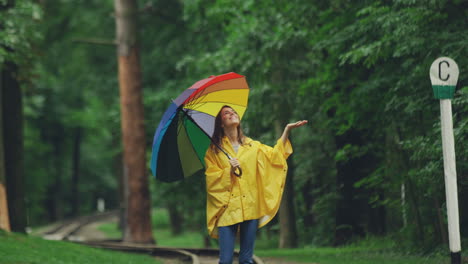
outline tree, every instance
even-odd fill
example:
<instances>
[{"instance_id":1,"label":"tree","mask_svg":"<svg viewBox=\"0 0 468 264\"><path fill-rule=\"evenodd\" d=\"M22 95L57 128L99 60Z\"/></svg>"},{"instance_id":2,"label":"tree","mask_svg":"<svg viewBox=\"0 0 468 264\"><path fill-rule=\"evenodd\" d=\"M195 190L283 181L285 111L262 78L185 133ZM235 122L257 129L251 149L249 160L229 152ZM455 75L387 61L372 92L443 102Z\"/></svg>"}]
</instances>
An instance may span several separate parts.
<instances>
[{"instance_id":1,"label":"tree","mask_svg":"<svg viewBox=\"0 0 468 264\"><path fill-rule=\"evenodd\" d=\"M3 130L4 147L5 159L6 182L7 184L10 222L12 230L18 232L25 232L26 222L26 217L24 199L23 154L23 122L22 99L22 94L19 82L17 79L18 73L18 68L16 64L12 63L6 63L2 73L2 91L2 96L3 128L9 127Z\"/></svg>"},{"instance_id":2,"label":"tree","mask_svg":"<svg viewBox=\"0 0 468 264\"><path fill-rule=\"evenodd\" d=\"M4 154L3 121L3 110L2 112L3 104L2 96L3 90L3 72L0 68L0 229L9 231L11 230L10 226L8 204L6 179L5 166Z\"/></svg>"},{"instance_id":3,"label":"tree","mask_svg":"<svg viewBox=\"0 0 468 264\"><path fill-rule=\"evenodd\" d=\"M136 1L128 0L115 0L115 11L117 35L120 95L121 101L121 107L122 133L124 153L124 181L126 185L126 223L123 241L131 242L148 243L153 243L153 240L150 215L151 203L148 184L148 177L146 163L145 142L145 136L141 84L141 75L139 53L137 34L138 27L137 22L137 5Z\"/></svg>"},{"instance_id":4,"label":"tree","mask_svg":"<svg viewBox=\"0 0 468 264\"><path fill-rule=\"evenodd\" d=\"M31 53L31 47L41 34L30 35L35 29L34 17L40 17L40 12L36 12L37 5L30 1L18 0L7 0L0 4L1 19L0 24L0 50L1 100L0 104L1 110L1 140L3 145L0 149L3 155L1 164L3 161L1 182L7 186L8 206L11 230L24 233L26 225L25 191L26 181L24 175L24 153L23 149L24 135L24 129L23 92L30 78L31 63L34 57ZM3 199L2 203L7 202Z\"/></svg>"}]
</instances>

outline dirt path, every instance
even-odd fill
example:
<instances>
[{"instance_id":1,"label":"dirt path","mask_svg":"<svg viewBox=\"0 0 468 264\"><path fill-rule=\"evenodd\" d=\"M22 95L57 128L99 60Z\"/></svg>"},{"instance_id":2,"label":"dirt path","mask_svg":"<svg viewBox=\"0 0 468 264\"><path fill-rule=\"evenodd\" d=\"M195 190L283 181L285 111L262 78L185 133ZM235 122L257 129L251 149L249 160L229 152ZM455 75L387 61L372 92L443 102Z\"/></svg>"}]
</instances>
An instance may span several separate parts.
<instances>
[{"instance_id":1,"label":"dirt path","mask_svg":"<svg viewBox=\"0 0 468 264\"><path fill-rule=\"evenodd\" d=\"M69 239L77 241L94 240L99 240L108 239L104 232L101 231L97 228L101 225L107 223L116 223L118 219L118 217L117 216L113 216L106 219L104 219L101 221L94 222L83 227L75 234Z\"/></svg>"}]
</instances>

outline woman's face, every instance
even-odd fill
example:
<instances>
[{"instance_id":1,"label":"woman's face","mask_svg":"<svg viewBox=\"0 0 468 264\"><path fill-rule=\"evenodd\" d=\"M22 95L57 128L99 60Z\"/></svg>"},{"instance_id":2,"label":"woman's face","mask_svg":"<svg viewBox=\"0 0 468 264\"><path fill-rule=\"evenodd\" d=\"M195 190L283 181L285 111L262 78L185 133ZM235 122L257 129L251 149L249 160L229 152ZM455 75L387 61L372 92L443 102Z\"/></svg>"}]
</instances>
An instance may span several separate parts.
<instances>
[{"instance_id":1,"label":"woman's face","mask_svg":"<svg viewBox=\"0 0 468 264\"><path fill-rule=\"evenodd\" d=\"M222 123L223 127L230 127L232 126L237 127L240 123L239 117L238 115L232 108L228 107L224 107L223 109L222 107L221 113Z\"/></svg>"}]
</instances>

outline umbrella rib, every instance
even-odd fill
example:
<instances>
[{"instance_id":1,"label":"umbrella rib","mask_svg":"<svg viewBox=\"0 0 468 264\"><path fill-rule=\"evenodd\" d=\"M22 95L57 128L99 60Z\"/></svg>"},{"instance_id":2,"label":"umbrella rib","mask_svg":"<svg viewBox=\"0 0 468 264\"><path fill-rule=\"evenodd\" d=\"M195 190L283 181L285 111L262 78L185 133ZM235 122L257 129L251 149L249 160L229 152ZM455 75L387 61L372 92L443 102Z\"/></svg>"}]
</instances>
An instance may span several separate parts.
<instances>
[{"instance_id":1,"label":"umbrella rib","mask_svg":"<svg viewBox=\"0 0 468 264\"><path fill-rule=\"evenodd\" d=\"M239 79L237 78L232 78L234 79L230 79L222 80L222 81L211 84L206 87L202 88L201 92L200 93L196 93L194 96L194 98L197 98L201 96L206 93L207 88L213 85L214 85L224 82L231 81L235 79ZM243 89L249 89L247 88L226 88L224 89L220 89L222 90L226 90Z\"/></svg>"},{"instance_id":2,"label":"umbrella rib","mask_svg":"<svg viewBox=\"0 0 468 264\"><path fill-rule=\"evenodd\" d=\"M197 107L192 107L195 105L189 105L190 108L185 107L188 105L184 105L183 108L189 109L191 110L198 111L200 113L205 113L197 110L206 104L211 103L224 103L225 105L229 105L243 107L247 107L244 105L238 104L225 102L221 101L207 101L209 102L199 103ZM205 114L207 114L206 112Z\"/></svg>"},{"instance_id":3,"label":"umbrella rib","mask_svg":"<svg viewBox=\"0 0 468 264\"><path fill-rule=\"evenodd\" d=\"M226 152L223 148L213 141L212 137L207 134L197 123L183 108L182 111L186 116L189 119L207 136L210 140L212 144L213 144L220 150L229 158L227 159L231 159L230 155Z\"/></svg>"},{"instance_id":4,"label":"umbrella rib","mask_svg":"<svg viewBox=\"0 0 468 264\"><path fill-rule=\"evenodd\" d=\"M199 93L198 93L188 102L185 105L197 104L199 99L203 96L208 94L210 93L206 93L206 89L204 89L204 90ZM216 90L219 91L236 90L250 90L246 88L226 88L228 89ZM215 91L214 91L212 92L217 92Z\"/></svg>"},{"instance_id":5,"label":"umbrella rib","mask_svg":"<svg viewBox=\"0 0 468 264\"><path fill-rule=\"evenodd\" d=\"M203 103L198 103L200 104L199 108L200 107L206 104L211 103L223 103L233 105L244 107L246 106L241 104L235 103L234 103L223 101L207 101ZM186 108L188 107L185 107L186 105L183 107ZM195 109L197 108L192 108ZM191 104L190 106L192 106Z\"/></svg>"},{"instance_id":6,"label":"umbrella rib","mask_svg":"<svg viewBox=\"0 0 468 264\"><path fill-rule=\"evenodd\" d=\"M204 134L208 136L208 139L209 137L211 142L212 141L210 137L198 126L195 122L193 122L193 119L191 119L193 123L200 129L201 129ZM197 153L196 149L195 149L194 145L190 139L190 141L192 150L196 153ZM185 130L187 136L190 138L189 135L189 131L188 131L186 126L183 126ZM198 155L196 155L199 161L203 164L205 163L200 159L200 157ZM184 112L186 111L181 110ZM187 113L186 115L188 116Z\"/></svg>"},{"instance_id":7,"label":"umbrella rib","mask_svg":"<svg viewBox=\"0 0 468 264\"><path fill-rule=\"evenodd\" d=\"M182 125L183 126L178 126L177 133L178 136L180 134L180 132L184 126ZM176 117L180 119L179 120L178 122L181 122L180 118L181 120L180 116Z\"/></svg>"},{"instance_id":8,"label":"umbrella rib","mask_svg":"<svg viewBox=\"0 0 468 264\"><path fill-rule=\"evenodd\" d=\"M201 107L206 104L211 103L223 103L238 106L243 107L247 107L244 105L236 103L232 103L223 101L206 101L202 103L197 100L198 98L195 99L195 100L191 100L191 101L185 104L184 103L184 108L187 108L187 106L191 107L195 105L199 105L197 107L189 108L195 110L196 110L200 107ZM233 90L235 89L230 89Z\"/></svg>"},{"instance_id":9,"label":"umbrella rib","mask_svg":"<svg viewBox=\"0 0 468 264\"><path fill-rule=\"evenodd\" d=\"M201 97L206 94L206 89L204 89L198 93L196 93L192 99L187 103L184 105L186 105L198 100Z\"/></svg>"}]
</instances>

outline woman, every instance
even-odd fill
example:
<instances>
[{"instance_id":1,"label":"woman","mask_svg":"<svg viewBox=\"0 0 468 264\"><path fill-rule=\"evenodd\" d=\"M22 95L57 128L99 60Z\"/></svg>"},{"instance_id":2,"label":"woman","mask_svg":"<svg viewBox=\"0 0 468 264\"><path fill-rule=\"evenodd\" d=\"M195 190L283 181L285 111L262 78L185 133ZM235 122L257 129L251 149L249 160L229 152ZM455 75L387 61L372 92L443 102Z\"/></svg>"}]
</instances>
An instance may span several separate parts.
<instances>
[{"instance_id":1,"label":"woman","mask_svg":"<svg viewBox=\"0 0 468 264\"><path fill-rule=\"evenodd\" d=\"M220 251L220 264L232 263L236 235L239 228L240 235L240 245L239 264L253 263L253 251L257 228L264 226L274 217L278 210L280 203L287 171L286 159L293 152L288 137L290 130L307 124L306 120L296 122L287 125L281 137L273 148L244 136L237 113L230 106L223 106L216 118L213 138L213 142L222 147L232 157L237 157L230 160L213 143L205 155L206 171L207 201L207 225L210 236L219 239ZM243 174L238 178L234 173L240 167Z\"/></svg>"}]
</instances>

